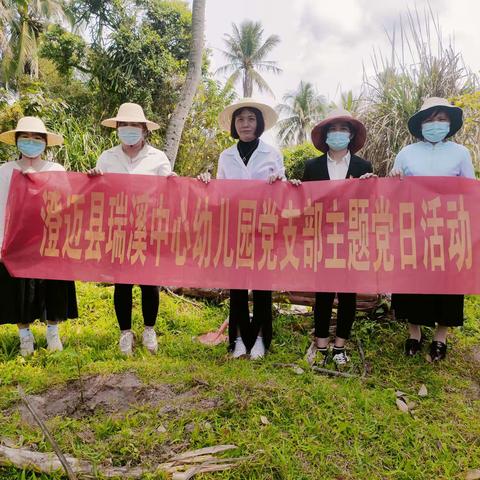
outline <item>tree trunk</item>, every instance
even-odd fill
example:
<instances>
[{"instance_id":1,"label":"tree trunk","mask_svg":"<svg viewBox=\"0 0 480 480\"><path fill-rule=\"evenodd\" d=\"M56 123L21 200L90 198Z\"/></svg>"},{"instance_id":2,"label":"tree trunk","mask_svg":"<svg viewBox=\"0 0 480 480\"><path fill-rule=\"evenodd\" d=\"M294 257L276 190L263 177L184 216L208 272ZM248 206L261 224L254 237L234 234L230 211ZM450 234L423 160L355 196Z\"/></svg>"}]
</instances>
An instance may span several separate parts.
<instances>
[{"instance_id":1,"label":"tree trunk","mask_svg":"<svg viewBox=\"0 0 480 480\"><path fill-rule=\"evenodd\" d=\"M170 119L166 135L165 152L172 165L173 170L176 158L186 118L191 108L196 90L201 77L202 58L204 42L205 8L206 0L193 0L192 9L192 36L187 75L182 91L180 100L177 105Z\"/></svg>"}]
</instances>

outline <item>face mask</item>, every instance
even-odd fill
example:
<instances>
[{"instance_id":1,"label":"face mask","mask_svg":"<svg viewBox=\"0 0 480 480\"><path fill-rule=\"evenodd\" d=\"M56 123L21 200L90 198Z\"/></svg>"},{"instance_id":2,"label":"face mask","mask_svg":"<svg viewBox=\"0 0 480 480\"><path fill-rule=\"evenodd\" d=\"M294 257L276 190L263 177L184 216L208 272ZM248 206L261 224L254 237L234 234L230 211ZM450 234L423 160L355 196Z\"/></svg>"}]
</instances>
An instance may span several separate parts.
<instances>
[{"instance_id":1,"label":"face mask","mask_svg":"<svg viewBox=\"0 0 480 480\"><path fill-rule=\"evenodd\" d=\"M143 136L143 132L142 128L138 127L126 126L122 126L117 129L119 139L122 143L130 146L136 144L142 140Z\"/></svg>"},{"instance_id":2,"label":"face mask","mask_svg":"<svg viewBox=\"0 0 480 480\"><path fill-rule=\"evenodd\" d=\"M446 121L433 121L422 124L422 134L424 139L428 141L433 143L437 143L445 139L450 130L450 123Z\"/></svg>"},{"instance_id":3,"label":"face mask","mask_svg":"<svg viewBox=\"0 0 480 480\"><path fill-rule=\"evenodd\" d=\"M17 146L20 152L25 156L31 158L35 158L42 154L46 147L46 142L42 140L35 139L19 138L17 142Z\"/></svg>"},{"instance_id":4,"label":"face mask","mask_svg":"<svg viewBox=\"0 0 480 480\"><path fill-rule=\"evenodd\" d=\"M326 142L327 144L332 150L337 151L342 150L346 148L350 142L350 133L346 132L333 131L327 133Z\"/></svg>"}]
</instances>

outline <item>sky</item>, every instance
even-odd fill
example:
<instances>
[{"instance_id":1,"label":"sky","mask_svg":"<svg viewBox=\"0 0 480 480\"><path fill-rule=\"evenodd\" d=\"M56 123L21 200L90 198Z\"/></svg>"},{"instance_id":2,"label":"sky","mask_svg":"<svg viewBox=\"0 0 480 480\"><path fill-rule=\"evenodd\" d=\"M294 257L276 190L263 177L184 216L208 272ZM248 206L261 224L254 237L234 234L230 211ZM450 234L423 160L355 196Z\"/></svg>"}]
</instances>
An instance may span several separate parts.
<instances>
[{"instance_id":1,"label":"sky","mask_svg":"<svg viewBox=\"0 0 480 480\"><path fill-rule=\"evenodd\" d=\"M313 83L318 93L326 96L329 101L338 101L341 91L359 91L362 82L364 65L368 75L372 73L372 54L374 48L388 56L390 49L386 32L392 33L398 27L401 16L406 20L406 12L416 10L422 15L430 7L439 22L445 41L452 40L457 51L462 54L466 64L475 72L480 71L480 57L478 50L480 43L480 30L479 26L480 0L384 0L206 0L206 45L211 51L211 72L226 63L222 53L224 35L231 32L233 23L239 24L245 19L260 21L264 28L265 37L272 34L280 35L281 42L270 54L269 59L276 60L283 71L282 75L264 74L276 98L253 91L255 97L273 106L281 102L286 92L295 90L301 80ZM236 85L237 93L241 94L241 82ZM226 80L224 76L216 76L220 81Z\"/></svg>"}]
</instances>

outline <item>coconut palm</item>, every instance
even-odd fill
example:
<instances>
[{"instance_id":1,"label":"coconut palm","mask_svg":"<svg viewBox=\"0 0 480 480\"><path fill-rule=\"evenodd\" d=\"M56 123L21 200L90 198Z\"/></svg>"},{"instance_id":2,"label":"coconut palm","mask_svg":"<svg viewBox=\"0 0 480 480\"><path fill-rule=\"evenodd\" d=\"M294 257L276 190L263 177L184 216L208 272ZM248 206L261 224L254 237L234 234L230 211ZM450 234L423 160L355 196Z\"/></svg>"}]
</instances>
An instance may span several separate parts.
<instances>
[{"instance_id":1,"label":"coconut palm","mask_svg":"<svg viewBox=\"0 0 480 480\"><path fill-rule=\"evenodd\" d=\"M24 74L28 74L35 78L38 77L38 61L39 37L48 24L56 20L63 20L65 16L65 9L63 0L2 0L2 7L0 11L0 15L5 19L3 23L7 27L3 30L3 34L6 39L2 57L2 65L6 82Z\"/></svg>"},{"instance_id":2,"label":"coconut palm","mask_svg":"<svg viewBox=\"0 0 480 480\"><path fill-rule=\"evenodd\" d=\"M266 58L273 49L280 42L280 38L276 35L271 35L263 42L263 35L264 31L260 22L244 21L239 26L232 24L233 34L225 34L225 41L226 49L222 51L226 59L229 63L219 68L216 73L223 74L232 73L227 81L233 84L241 77L242 81L244 97L251 97L253 92L253 87L256 86L260 92L267 92L273 96L273 92L265 80L260 73L267 72L277 74L281 73L281 69L277 65L276 61L267 60Z\"/></svg>"},{"instance_id":3,"label":"coconut palm","mask_svg":"<svg viewBox=\"0 0 480 480\"><path fill-rule=\"evenodd\" d=\"M296 91L288 92L283 98L284 103L277 105L276 110L280 116L286 116L278 122L278 138L283 145L300 144L306 142L310 132L313 127L324 115L327 109L327 103L325 97L318 95L311 83L301 81Z\"/></svg>"}]
</instances>

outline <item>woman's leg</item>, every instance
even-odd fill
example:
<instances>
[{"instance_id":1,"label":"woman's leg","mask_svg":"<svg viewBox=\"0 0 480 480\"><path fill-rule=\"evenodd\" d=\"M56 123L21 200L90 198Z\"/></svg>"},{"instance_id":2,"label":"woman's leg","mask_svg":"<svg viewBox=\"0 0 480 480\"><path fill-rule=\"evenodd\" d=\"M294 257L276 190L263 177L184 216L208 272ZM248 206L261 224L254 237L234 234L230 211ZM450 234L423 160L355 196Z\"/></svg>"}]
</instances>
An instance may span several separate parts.
<instances>
[{"instance_id":1,"label":"woman's leg","mask_svg":"<svg viewBox=\"0 0 480 480\"><path fill-rule=\"evenodd\" d=\"M272 325L273 321L272 308L272 291L253 291L253 309L252 334L250 341L251 346L250 347L251 351L250 354L252 359L262 358L270 346L272 338ZM246 348L250 348L248 344Z\"/></svg>"},{"instance_id":2,"label":"woman's leg","mask_svg":"<svg viewBox=\"0 0 480 480\"><path fill-rule=\"evenodd\" d=\"M114 291L114 305L117 318L121 332L119 346L121 352L126 355L131 355L133 352L134 338L132 330L131 332L132 322L132 291L133 285L127 284L115 284Z\"/></svg>"},{"instance_id":3,"label":"woman's leg","mask_svg":"<svg viewBox=\"0 0 480 480\"><path fill-rule=\"evenodd\" d=\"M315 296L314 314L315 338L316 347L322 350L327 350L329 342L329 331L335 294L334 292L317 292Z\"/></svg>"},{"instance_id":4,"label":"woman's leg","mask_svg":"<svg viewBox=\"0 0 480 480\"><path fill-rule=\"evenodd\" d=\"M32 333L30 329L30 324L26 323L18 323L17 325L19 333L20 343L20 351L21 355L25 357L33 354L34 350L34 338Z\"/></svg>"},{"instance_id":5,"label":"woman's leg","mask_svg":"<svg viewBox=\"0 0 480 480\"><path fill-rule=\"evenodd\" d=\"M251 328L249 316L248 299L248 290L231 289L230 294L229 331L229 344L234 356L240 356L246 354L246 344L248 344L251 336Z\"/></svg>"},{"instance_id":6,"label":"woman's leg","mask_svg":"<svg viewBox=\"0 0 480 480\"><path fill-rule=\"evenodd\" d=\"M355 319L356 307L356 293L338 293L338 308L336 332L336 337L334 347L340 349L344 348L346 340L349 339L352 327Z\"/></svg>"},{"instance_id":7,"label":"woman's leg","mask_svg":"<svg viewBox=\"0 0 480 480\"><path fill-rule=\"evenodd\" d=\"M155 325L159 307L159 290L157 286L147 285L140 285L142 293L142 310L145 328L142 337L143 345L152 353L156 353L158 349L158 342L154 327Z\"/></svg>"}]
</instances>

